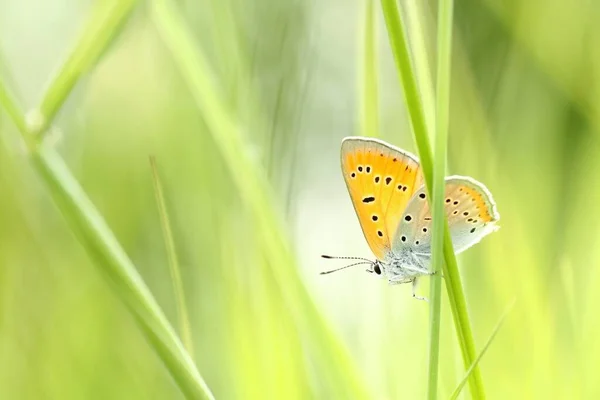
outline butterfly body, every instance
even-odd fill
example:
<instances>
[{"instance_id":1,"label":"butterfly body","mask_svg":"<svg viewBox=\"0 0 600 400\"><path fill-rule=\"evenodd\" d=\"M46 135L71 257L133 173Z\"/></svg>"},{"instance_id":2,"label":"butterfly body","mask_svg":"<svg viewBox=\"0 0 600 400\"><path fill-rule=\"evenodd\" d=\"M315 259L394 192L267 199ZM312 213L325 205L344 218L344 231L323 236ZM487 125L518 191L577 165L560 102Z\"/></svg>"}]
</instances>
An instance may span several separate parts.
<instances>
[{"instance_id":1,"label":"butterfly body","mask_svg":"<svg viewBox=\"0 0 600 400\"><path fill-rule=\"evenodd\" d=\"M414 155L377 139L357 137L348 137L343 140L341 151L342 172L355 210L365 237L377 260L373 262L369 271L386 278L390 284L415 282L419 276L430 275L432 220L428 196L419 162ZM488 234L496 230L499 217L491 195L484 185L469 177L451 176L446 178L444 207L455 252L460 253L479 241Z\"/></svg>"},{"instance_id":2,"label":"butterfly body","mask_svg":"<svg viewBox=\"0 0 600 400\"><path fill-rule=\"evenodd\" d=\"M391 251L387 253L383 260L379 260L382 272L381 276L387 279L390 284L395 284L408 282L417 277L429 274L429 257L415 253L413 250L407 248L396 251Z\"/></svg>"}]
</instances>

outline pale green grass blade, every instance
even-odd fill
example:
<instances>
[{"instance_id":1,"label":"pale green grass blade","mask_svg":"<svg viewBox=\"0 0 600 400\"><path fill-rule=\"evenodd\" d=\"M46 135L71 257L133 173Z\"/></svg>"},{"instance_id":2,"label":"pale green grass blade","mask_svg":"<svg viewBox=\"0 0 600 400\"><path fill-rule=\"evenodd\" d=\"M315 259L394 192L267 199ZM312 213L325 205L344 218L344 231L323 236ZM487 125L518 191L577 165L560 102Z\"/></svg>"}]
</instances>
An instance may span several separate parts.
<instances>
[{"instance_id":1,"label":"pale green grass blade","mask_svg":"<svg viewBox=\"0 0 600 400\"><path fill-rule=\"evenodd\" d=\"M496 325L486 343L472 365L466 372L465 376L458 385L450 397L450 400L454 400L458 398L463 388L466 384L471 374L487 351L503 324L506 318L515 305L516 300L515 299L507 308Z\"/></svg>"},{"instance_id":2,"label":"pale green grass blade","mask_svg":"<svg viewBox=\"0 0 600 400\"><path fill-rule=\"evenodd\" d=\"M9 91L9 89L5 86L4 82L0 79L0 103L3 107L17 128L21 132L26 132L26 122L18 106L13 100L13 95ZM24 139L29 143L31 137L28 133L24 133Z\"/></svg>"},{"instance_id":3,"label":"pale green grass blade","mask_svg":"<svg viewBox=\"0 0 600 400\"><path fill-rule=\"evenodd\" d=\"M37 171L77 238L84 247L101 272L111 284L114 292L131 312L159 357L183 393L190 399L214 399L212 394L156 301L112 232L57 153L52 148L29 139L32 133L26 130L24 118L19 115L17 106L0 81L0 100L4 108L9 111L16 125L28 145L30 156Z\"/></svg>"},{"instance_id":4,"label":"pale green grass blade","mask_svg":"<svg viewBox=\"0 0 600 400\"><path fill-rule=\"evenodd\" d=\"M379 102L378 79L378 72L377 37L377 25L375 0L365 0L365 6L363 30L363 68L360 81L360 86L362 90L361 103L361 119L360 124L362 136L379 136Z\"/></svg>"},{"instance_id":5,"label":"pale green grass blade","mask_svg":"<svg viewBox=\"0 0 600 400\"><path fill-rule=\"evenodd\" d=\"M416 76L413 69L408 42L403 24L399 12L396 0L381 0L382 7L390 44L393 53L403 90L405 101L408 109L411 122L423 172L430 192L432 187L433 162L427 127L422 102L419 95Z\"/></svg>"},{"instance_id":6,"label":"pale green grass blade","mask_svg":"<svg viewBox=\"0 0 600 400\"><path fill-rule=\"evenodd\" d=\"M189 398L213 399L212 395L164 314L127 255L122 248L106 223L67 168L60 156L47 146L42 145L32 155L36 168L50 191L54 200L69 223L77 238L89 253L101 272L112 285L115 293L125 304L133 314L159 356L184 394Z\"/></svg>"},{"instance_id":7,"label":"pale green grass blade","mask_svg":"<svg viewBox=\"0 0 600 400\"><path fill-rule=\"evenodd\" d=\"M316 358L314 366L320 379L330 390L334 397L368 398L367 390L347 351L331 330L328 324L315 305L297 273L296 262L285 233L282 222L274 211L275 207L265 172L248 153L247 147L241 137L239 129L212 79L214 75L185 27L185 23L174 2L167 0L154 0L152 4L152 16L163 41L172 52L175 62L186 81L212 135L230 171L241 197L247 204L254 216L269 268L288 308L303 337L307 340L310 356Z\"/></svg>"},{"instance_id":8,"label":"pale green grass blade","mask_svg":"<svg viewBox=\"0 0 600 400\"><path fill-rule=\"evenodd\" d=\"M85 29L74 48L49 85L43 96L35 117L40 120L33 128L33 135L44 135L67 97L80 78L96 64L104 52L119 33L120 29L136 6L138 0L112 0L95 3L89 20L85 25Z\"/></svg>"},{"instance_id":9,"label":"pale green grass blade","mask_svg":"<svg viewBox=\"0 0 600 400\"><path fill-rule=\"evenodd\" d=\"M193 359L194 351L193 342L188 312L185 299L185 293L181 275L179 262L168 213L165 201L163 188L160 177L155 157L151 156L150 159L151 170L158 210L160 216L161 226L166 247L173 288L177 301L177 306L182 340L189 354Z\"/></svg>"},{"instance_id":10,"label":"pale green grass blade","mask_svg":"<svg viewBox=\"0 0 600 400\"><path fill-rule=\"evenodd\" d=\"M433 162L423 107L419 94L416 77L412 66L408 42L396 0L381 0L390 43L402 85L406 104L409 112L415 140L429 193L432 194L433 172ZM466 301L447 225L447 222L444 228L444 253L445 263L444 273L449 300L465 368L471 365L476 356L473 335L466 305ZM475 366L470 383L473 396L484 398L484 390L479 368Z\"/></svg>"},{"instance_id":11,"label":"pale green grass blade","mask_svg":"<svg viewBox=\"0 0 600 400\"><path fill-rule=\"evenodd\" d=\"M414 2L410 1L403 4L403 9L406 13L407 23L409 30L408 34L413 44L412 49L412 57L417 75L419 91L424 109L427 128L427 132L434 132L435 108L435 99L432 75L428 53L432 50L428 40L427 33L429 30L433 30L427 23L426 13L429 7L428 3L422 2Z\"/></svg>"},{"instance_id":12,"label":"pale green grass blade","mask_svg":"<svg viewBox=\"0 0 600 400\"><path fill-rule=\"evenodd\" d=\"M428 398L432 400L437 399L438 389L439 357L440 324L441 318L441 288L442 278L439 276L443 269L443 247L445 216L443 202L445 195L445 177L449 115L450 84L451 74L451 55L453 4L453 0L440 0L438 10L438 24L437 79L435 131L435 150L432 210L433 225L432 250L432 268L436 275L430 279L430 329L429 352Z\"/></svg>"}]
</instances>

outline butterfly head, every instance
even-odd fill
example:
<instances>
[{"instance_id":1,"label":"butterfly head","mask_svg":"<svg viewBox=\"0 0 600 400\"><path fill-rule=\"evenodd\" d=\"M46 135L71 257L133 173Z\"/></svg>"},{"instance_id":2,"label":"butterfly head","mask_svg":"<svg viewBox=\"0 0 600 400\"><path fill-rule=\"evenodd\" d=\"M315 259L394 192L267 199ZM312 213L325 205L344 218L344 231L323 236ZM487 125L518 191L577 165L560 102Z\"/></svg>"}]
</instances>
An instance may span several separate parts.
<instances>
[{"instance_id":1,"label":"butterfly head","mask_svg":"<svg viewBox=\"0 0 600 400\"><path fill-rule=\"evenodd\" d=\"M367 269L367 272L380 276L384 274L385 270L384 264L379 260L374 260L376 261L372 261L370 265L370 269Z\"/></svg>"}]
</instances>

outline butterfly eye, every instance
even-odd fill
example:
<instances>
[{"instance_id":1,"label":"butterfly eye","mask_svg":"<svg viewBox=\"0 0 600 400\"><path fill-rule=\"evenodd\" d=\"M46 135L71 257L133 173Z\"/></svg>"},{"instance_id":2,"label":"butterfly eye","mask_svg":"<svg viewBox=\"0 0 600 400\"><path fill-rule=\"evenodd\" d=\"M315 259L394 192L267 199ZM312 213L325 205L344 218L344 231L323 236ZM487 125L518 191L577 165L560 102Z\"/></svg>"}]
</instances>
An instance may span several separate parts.
<instances>
[{"instance_id":1,"label":"butterfly eye","mask_svg":"<svg viewBox=\"0 0 600 400\"><path fill-rule=\"evenodd\" d=\"M380 267L379 264L375 264L373 268L374 272L378 275L381 275L382 272Z\"/></svg>"}]
</instances>

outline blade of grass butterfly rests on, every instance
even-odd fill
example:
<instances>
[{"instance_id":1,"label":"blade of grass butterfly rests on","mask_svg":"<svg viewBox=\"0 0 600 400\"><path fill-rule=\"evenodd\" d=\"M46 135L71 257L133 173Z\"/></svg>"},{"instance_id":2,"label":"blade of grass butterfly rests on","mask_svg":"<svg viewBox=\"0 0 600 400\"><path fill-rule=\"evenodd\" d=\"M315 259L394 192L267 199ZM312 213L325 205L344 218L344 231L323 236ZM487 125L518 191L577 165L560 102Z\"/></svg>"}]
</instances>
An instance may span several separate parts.
<instances>
[{"instance_id":1,"label":"blade of grass butterfly rests on","mask_svg":"<svg viewBox=\"0 0 600 400\"><path fill-rule=\"evenodd\" d=\"M446 170L446 153L449 116L451 42L452 32L452 19L453 5L452 0L438 0L438 47L437 84L435 122L435 152L433 182L432 213L434 220L431 244L432 248L432 269L435 274L443 269L443 246L444 226L445 222L441 215L446 214L451 235L453 226L450 213L455 214L458 210L450 211L450 202L442 203L444 195L448 198L453 195L453 190L448 188L449 183L443 182ZM441 318L441 279L437 277L430 280L430 292L431 300L429 321L430 321L428 387L428 400L436 400L438 391L439 355L439 342ZM457 238L453 236L452 241L455 252L457 247ZM467 199L457 199L451 201L464 203ZM458 219L469 215L469 211L464 211L465 216L458 215ZM429 93L425 89L422 93ZM457 224L463 221L458 220Z\"/></svg>"},{"instance_id":2,"label":"blade of grass butterfly rests on","mask_svg":"<svg viewBox=\"0 0 600 400\"><path fill-rule=\"evenodd\" d=\"M517 300L513 300L502 315L499 320L492 332L486 343L472 365L466 372L464 377L450 396L450 400L453 400L457 399L471 374L487 351L503 324L508 315L512 310Z\"/></svg>"},{"instance_id":3,"label":"blade of grass butterfly rests on","mask_svg":"<svg viewBox=\"0 0 600 400\"><path fill-rule=\"evenodd\" d=\"M177 306L180 325L180 333L184 344L189 353L192 358L194 353L193 342L189 317L185 300L185 293L180 271L179 263L169 217L166 206L163 189L158 170L155 157L151 155L149 159L157 204L168 260L174 293L177 299Z\"/></svg>"},{"instance_id":4,"label":"blade of grass butterfly rests on","mask_svg":"<svg viewBox=\"0 0 600 400\"><path fill-rule=\"evenodd\" d=\"M433 163L426 122L410 55L409 46L403 22L399 12L397 0L381 0L382 9L387 28L389 41L401 82L406 105L408 109L415 140L420 158L424 177L430 194L432 193L433 183ZM464 294L447 224L444 226L444 274L449 301L465 368L469 368L476 356L475 345ZM476 365L469 381L472 395L476 397L485 398L485 393L480 372Z\"/></svg>"}]
</instances>

